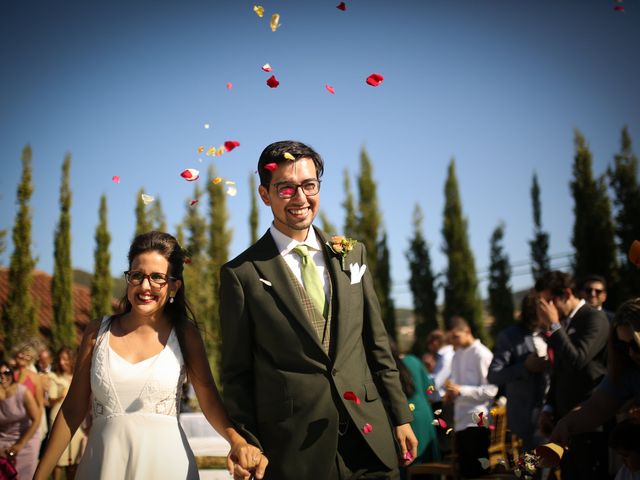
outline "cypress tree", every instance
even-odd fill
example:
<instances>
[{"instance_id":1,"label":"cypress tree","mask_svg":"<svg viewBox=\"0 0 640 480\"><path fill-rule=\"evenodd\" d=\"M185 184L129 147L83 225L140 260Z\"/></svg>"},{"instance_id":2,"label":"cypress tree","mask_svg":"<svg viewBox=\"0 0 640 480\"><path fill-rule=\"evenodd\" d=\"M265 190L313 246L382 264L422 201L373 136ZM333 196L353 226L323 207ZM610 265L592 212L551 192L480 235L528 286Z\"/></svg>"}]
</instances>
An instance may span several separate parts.
<instances>
[{"instance_id":1,"label":"cypress tree","mask_svg":"<svg viewBox=\"0 0 640 480\"><path fill-rule=\"evenodd\" d=\"M184 248L185 243L185 239L184 228L182 224L177 224L175 228L176 232L176 239L179 245Z\"/></svg>"},{"instance_id":2,"label":"cypress tree","mask_svg":"<svg viewBox=\"0 0 640 480\"><path fill-rule=\"evenodd\" d=\"M640 186L638 182L638 160L633 151L631 138L626 126L622 129L620 151L614 157L612 166L608 167L608 177L614 194L615 220L615 230L620 258L624 259L621 264L620 273L620 298L625 299L640 294L640 277L636 267L627 260L627 253L633 241L640 239Z\"/></svg>"},{"instance_id":3,"label":"cypress tree","mask_svg":"<svg viewBox=\"0 0 640 480\"><path fill-rule=\"evenodd\" d=\"M573 230L572 243L575 249L575 255L573 265L574 277L579 284L588 274L598 274L604 276L608 281L610 300L615 304L615 287L617 283L618 275L613 223L611 213L611 207L604 178L595 179L592 172L592 156L583 134L576 129L574 138L575 150L573 169L573 180L569 182L574 200L574 209L575 221Z\"/></svg>"},{"instance_id":4,"label":"cypress tree","mask_svg":"<svg viewBox=\"0 0 640 480\"><path fill-rule=\"evenodd\" d=\"M249 179L250 186L249 190L251 193L251 200L249 220L250 232L250 244L252 245L257 242L258 238L259 211L258 208L257 195L258 197L256 182L254 174L250 174Z\"/></svg>"},{"instance_id":5,"label":"cypress tree","mask_svg":"<svg viewBox=\"0 0 640 480\"><path fill-rule=\"evenodd\" d=\"M229 260L229 246L231 241L232 233L227 227L228 215L226 204L226 194L221 184L216 185L212 181L216 175L212 164L208 171L208 178L207 189L209 197L209 242L208 247L210 288L209 294L212 298L209 317L210 334L208 355L211 366L215 376L219 381L220 352L220 322L218 301L220 284L220 270L222 265Z\"/></svg>"},{"instance_id":6,"label":"cypress tree","mask_svg":"<svg viewBox=\"0 0 640 480\"><path fill-rule=\"evenodd\" d=\"M445 202L442 233L444 238L443 253L447 256L448 264L444 289L444 316L446 325L453 316L461 316L468 322L474 335L486 342L486 335L484 330L482 304L478 294L478 284L474 260L469 244L467 229L467 221L463 216L454 159L449 163L447 178L445 184Z\"/></svg>"},{"instance_id":7,"label":"cypress tree","mask_svg":"<svg viewBox=\"0 0 640 480\"><path fill-rule=\"evenodd\" d=\"M356 213L353 195L351 187L351 182L348 170L344 169L344 182L345 200L342 205L345 210L345 214L344 235L347 237L356 237L358 234L358 221Z\"/></svg>"},{"instance_id":8,"label":"cypress tree","mask_svg":"<svg viewBox=\"0 0 640 480\"><path fill-rule=\"evenodd\" d=\"M7 231L3 229L1 230L0 231L0 265L2 265L2 257L6 249L6 235Z\"/></svg>"},{"instance_id":9,"label":"cypress tree","mask_svg":"<svg viewBox=\"0 0 640 480\"><path fill-rule=\"evenodd\" d=\"M540 191L536 174L534 171L531 189L531 195L533 214L534 228L533 232L534 238L529 241L531 262L531 272L535 282L546 272L550 270L550 260L548 252L549 244L549 234L542 229L541 214Z\"/></svg>"},{"instance_id":10,"label":"cypress tree","mask_svg":"<svg viewBox=\"0 0 640 480\"><path fill-rule=\"evenodd\" d=\"M28 145L22 150L22 176L17 188L17 199L18 207L12 232L13 250L10 260L8 279L8 296L3 315L3 325L5 350L9 350L12 344L37 335L39 330L34 302L30 292L32 284L35 261L31 253L31 243L32 215L31 208L29 203L33 192L32 177L32 148Z\"/></svg>"},{"instance_id":11,"label":"cypress tree","mask_svg":"<svg viewBox=\"0 0 640 480\"><path fill-rule=\"evenodd\" d=\"M76 343L76 336L73 307L73 279L71 253L71 218L70 213L72 196L70 188L70 178L71 155L67 154L64 159L62 169L62 178L60 190L60 217L55 234L54 247L54 264L51 290L53 313L53 324L52 329L54 350L56 350L63 346L75 347Z\"/></svg>"},{"instance_id":12,"label":"cypress tree","mask_svg":"<svg viewBox=\"0 0 640 480\"><path fill-rule=\"evenodd\" d=\"M504 229L504 224L500 223L493 231L490 242L490 259L488 292L489 300L489 309L494 318L494 322L492 328L492 332L494 339L498 332L514 323L514 307L512 291L510 283L511 279L511 268L508 256L503 247Z\"/></svg>"},{"instance_id":13,"label":"cypress tree","mask_svg":"<svg viewBox=\"0 0 640 480\"><path fill-rule=\"evenodd\" d=\"M322 224L322 230L326 233L330 235L339 235L338 231L335 226L330 220L326 213L324 211L320 211L319 214L320 220Z\"/></svg>"},{"instance_id":14,"label":"cypress tree","mask_svg":"<svg viewBox=\"0 0 640 480\"><path fill-rule=\"evenodd\" d=\"M110 253L109 249L111 238L108 228L107 221L107 202L106 195L102 194L100 199L99 214L99 222L96 228L95 237L96 246L94 252L94 271L91 282L91 297L92 301L91 310L91 314L92 318L99 318L112 313L112 297L113 281L110 270Z\"/></svg>"},{"instance_id":15,"label":"cypress tree","mask_svg":"<svg viewBox=\"0 0 640 480\"><path fill-rule=\"evenodd\" d=\"M148 213L149 213L149 220L152 230L158 230L156 231L166 232L167 228L166 217L162 208L161 200L159 196L156 196L154 202L152 203Z\"/></svg>"},{"instance_id":16,"label":"cypress tree","mask_svg":"<svg viewBox=\"0 0 640 480\"><path fill-rule=\"evenodd\" d=\"M409 264L410 276L409 283L413 298L414 314L416 319L415 336L415 351L420 354L424 351L426 338L429 332L438 328L437 311L437 293L435 285L435 280L432 270L429 247L423 235L423 214L420 206L416 204L413 215L413 236L410 240L409 248L405 254Z\"/></svg>"},{"instance_id":17,"label":"cypress tree","mask_svg":"<svg viewBox=\"0 0 640 480\"><path fill-rule=\"evenodd\" d=\"M383 230L377 249L378 254L377 265L378 270L377 274L378 278L380 291L378 295L380 303L383 321L388 333L392 338L396 339L396 330L395 305L391 294L392 284L390 268L390 256L387 241L387 235L385 230Z\"/></svg>"},{"instance_id":18,"label":"cypress tree","mask_svg":"<svg viewBox=\"0 0 640 480\"><path fill-rule=\"evenodd\" d=\"M358 240L362 242L366 248L368 256L368 267L373 277L375 289L380 300L382 292L381 280L378 275L377 264L377 260L379 256L377 252L378 238L381 220L378 205L376 186L373 177L372 165L365 149L363 147L360 157L360 173L358 177L359 201L359 212L357 226Z\"/></svg>"},{"instance_id":19,"label":"cypress tree","mask_svg":"<svg viewBox=\"0 0 640 480\"><path fill-rule=\"evenodd\" d=\"M142 199L142 194L144 193L144 189L142 187L138 192L136 199L135 216L136 223L134 237L147 232L153 230L153 225L149 218L149 213L147 207Z\"/></svg>"}]
</instances>

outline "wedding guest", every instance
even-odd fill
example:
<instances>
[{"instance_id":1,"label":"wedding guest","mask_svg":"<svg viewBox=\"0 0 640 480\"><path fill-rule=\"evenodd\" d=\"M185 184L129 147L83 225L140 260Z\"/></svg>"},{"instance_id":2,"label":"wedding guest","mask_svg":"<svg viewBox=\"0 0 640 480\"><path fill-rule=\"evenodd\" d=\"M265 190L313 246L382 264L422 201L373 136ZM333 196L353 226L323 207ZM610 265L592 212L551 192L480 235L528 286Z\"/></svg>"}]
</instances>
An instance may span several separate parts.
<instances>
[{"instance_id":1,"label":"wedding guest","mask_svg":"<svg viewBox=\"0 0 640 480\"><path fill-rule=\"evenodd\" d=\"M453 407L452 403L443 403L446 391L445 384L451 375L451 365L454 354L454 347L449 342L446 333L439 329L435 329L428 334L426 341L427 350L434 358L434 364L431 376L434 382L433 389L429 389L429 397L434 411L441 410L441 418L448 424L453 424ZM436 429L440 447L443 454L451 452L453 447L452 442L453 435L447 435L446 429Z\"/></svg>"},{"instance_id":2,"label":"wedding guest","mask_svg":"<svg viewBox=\"0 0 640 480\"><path fill-rule=\"evenodd\" d=\"M604 312L611 323L615 313L604 308L604 304L607 299L607 284L605 278L599 275L588 275L584 281L581 290L583 297L589 305L596 309Z\"/></svg>"}]
</instances>

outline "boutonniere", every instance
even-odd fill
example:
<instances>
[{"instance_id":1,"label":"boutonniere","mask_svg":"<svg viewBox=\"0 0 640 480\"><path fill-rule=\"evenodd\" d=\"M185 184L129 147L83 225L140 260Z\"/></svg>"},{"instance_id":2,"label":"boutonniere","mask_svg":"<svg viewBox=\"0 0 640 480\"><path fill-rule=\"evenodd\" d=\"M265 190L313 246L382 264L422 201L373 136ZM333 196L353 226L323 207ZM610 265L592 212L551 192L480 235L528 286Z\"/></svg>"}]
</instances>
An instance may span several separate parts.
<instances>
[{"instance_id":1,"label":"boutonniere","mask_svg":"<svg viewBox=\"0 0 640 480\"><path fill-rule=\"evenodd\" d=\"M333 253L341 257L340 259L343 271L345 268L345 260L347 255L353 248L357 242L357 240L351 238L335 235L337 236L332 236L328 242L326 242L327 245Z\"/></svg>"}]
</instances>

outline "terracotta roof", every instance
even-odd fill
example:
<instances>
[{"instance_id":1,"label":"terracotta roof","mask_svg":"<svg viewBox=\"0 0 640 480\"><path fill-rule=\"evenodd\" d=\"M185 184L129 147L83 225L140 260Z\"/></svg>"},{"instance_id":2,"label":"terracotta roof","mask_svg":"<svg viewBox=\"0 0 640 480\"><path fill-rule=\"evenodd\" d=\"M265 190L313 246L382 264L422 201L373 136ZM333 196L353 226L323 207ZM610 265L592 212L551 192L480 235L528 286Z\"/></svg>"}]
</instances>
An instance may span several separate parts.
<instances>
[{"instance_id":1,"label":"terracotta roof","mask_svg":"<svg viewBox=\"0 0 640 480\"><path fill-rule=\"evenodd\" d=\"M52 276L44 272L35 270L33 273L33 282L30 291L38 308L37 314L38 318L40 333L47 339L51 339L51 327L53 319L53 315L51 293ZM74 284L73 289L74 317L79 337L90 320L91 304L91 298L90 289L84 285ZM0 268L0 308L6 304L8 296L8 268Z\"/></svg>"}]
</instances>

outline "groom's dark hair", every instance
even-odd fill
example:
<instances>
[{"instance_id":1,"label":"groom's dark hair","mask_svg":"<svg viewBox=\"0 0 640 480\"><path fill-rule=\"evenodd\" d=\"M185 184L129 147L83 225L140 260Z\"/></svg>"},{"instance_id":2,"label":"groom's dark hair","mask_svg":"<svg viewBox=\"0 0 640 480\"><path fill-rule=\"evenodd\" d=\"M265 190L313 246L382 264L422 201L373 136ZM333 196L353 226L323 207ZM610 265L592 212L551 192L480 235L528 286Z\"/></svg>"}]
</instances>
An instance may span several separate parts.
<instances>
[{"instance_id":1,"label":"groom's dark hair","mask_svg":"<svg viewBox=\"0 0 640 480\"><path fill-rule=\"evenodd\" d=\"M271 182L273 167L265 168L266 165L274 164L278 167L285 162L296 161L302 158L308 158L312 159L316 168L317 178L320 179L324 170L324 164L320 155L312 148L300 142L289 140L272 143L265 148L260 156L257 169L260 179L260 184L268 189ZM285 158L285 152L291 155L295 160Z\"/></svg>"}]
</instances>

